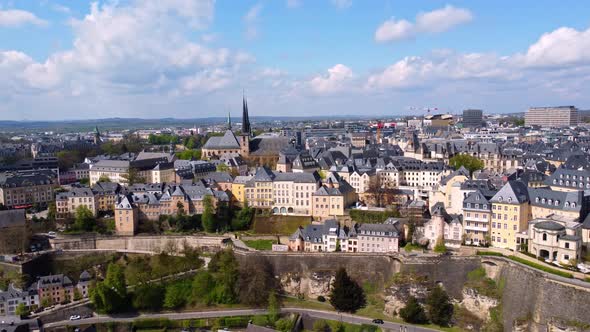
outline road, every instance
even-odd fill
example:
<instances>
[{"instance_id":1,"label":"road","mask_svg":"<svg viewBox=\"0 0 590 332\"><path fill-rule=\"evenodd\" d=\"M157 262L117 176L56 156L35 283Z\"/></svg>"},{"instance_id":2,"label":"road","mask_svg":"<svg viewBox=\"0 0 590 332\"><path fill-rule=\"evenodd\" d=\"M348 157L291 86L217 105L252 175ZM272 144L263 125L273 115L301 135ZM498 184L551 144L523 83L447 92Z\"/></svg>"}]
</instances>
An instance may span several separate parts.
<instances>
[{"instance_id":1,"label":"road","mask_svg":"<svg viewBox=\"0 0 590 332\"><path fill-rule=\"evenodd\" d=\"M192 312L157 313L158 314L142 314L133 316L127 315L112 315L114 316L99 315L91 318L74 321L69 320L45 324L44 328L51 328L63 326L74 326L95 324L111 322L132 322L137 319L160 318L165 318L177 320L223 317L260 315L268 313L266 309L236 309L234 310L206 311ZM312 317L322 319L338 321L355 324L370 324L372 323L370 318L354 315L320 310L297 308L282 308L282 313L292 313L307 314ZM436 330L419 326L415 326L385 321L380 327L394 331L409 332L431 332Z\"/></svg>"}]
</instances>

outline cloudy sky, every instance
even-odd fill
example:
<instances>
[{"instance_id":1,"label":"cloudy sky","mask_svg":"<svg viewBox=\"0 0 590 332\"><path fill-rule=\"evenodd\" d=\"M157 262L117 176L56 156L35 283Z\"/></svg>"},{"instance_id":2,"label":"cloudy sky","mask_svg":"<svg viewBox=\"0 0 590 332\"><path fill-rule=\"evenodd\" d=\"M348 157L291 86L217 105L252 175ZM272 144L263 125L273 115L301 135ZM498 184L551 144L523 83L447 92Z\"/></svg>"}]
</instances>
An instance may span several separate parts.
<instances>
[{"instance_id":1,"label":"cloudy sky","mask_svg":"<svg viewBox=\"0 0 590 332\"><path fill-rule=\"evenodd\" d=\"M488 112L517 112L533 106L573 104L583 109L590 108L590 6L586 1L451 1L333 0L130 0L89 2L80 0L0 0L0 120L77 119L116 117L160 118L165 117L190 118L225 115L229 111L239 115L242 91L246 90L252 115L303 115L356 114L379 115L416 114L428 107L457 113L466 108L481 108Z\"/></svg>"}]
</instances>

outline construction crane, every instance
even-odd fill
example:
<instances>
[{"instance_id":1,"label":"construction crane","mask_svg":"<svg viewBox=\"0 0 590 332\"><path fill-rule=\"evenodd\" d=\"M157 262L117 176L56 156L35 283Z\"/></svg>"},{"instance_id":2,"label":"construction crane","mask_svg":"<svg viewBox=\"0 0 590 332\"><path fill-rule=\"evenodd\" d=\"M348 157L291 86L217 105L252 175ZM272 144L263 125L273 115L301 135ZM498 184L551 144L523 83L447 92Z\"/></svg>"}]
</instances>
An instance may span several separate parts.
<instances>
[{"instance_id":1,"label":"construction crane","mask_svg":"<svg viewBox=\"0 0 590 332\"><path fill-rule=\"evenodd\" d=\"M380 120L378 120L377 126L376 139L376 143L379 144L381 143L381 131L384 126L383 122Z\"/></svg>"}]
</instances>

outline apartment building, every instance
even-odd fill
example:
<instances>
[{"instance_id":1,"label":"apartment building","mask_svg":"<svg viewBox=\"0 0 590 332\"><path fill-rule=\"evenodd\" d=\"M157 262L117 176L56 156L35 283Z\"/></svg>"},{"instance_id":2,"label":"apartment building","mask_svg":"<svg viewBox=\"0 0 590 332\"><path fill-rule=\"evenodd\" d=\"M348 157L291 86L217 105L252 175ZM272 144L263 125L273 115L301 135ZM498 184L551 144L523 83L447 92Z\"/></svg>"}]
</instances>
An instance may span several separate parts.
<instances>
[{"instance_id":1,"label":"apartment building","mask_svg":"<svg viewBox=\"0 0 590 332\"><path fill-rule=\"evenodd\" d=\"M312 209L313 195L318 189L321 183L321 179L317 172L311 173L302 172L298 173L276 173L273 183L273 204L272 211L276 214L285 214L308 215L312 215Z\"/></svg>"},{"instance_id":2,"label":"apartment building","mask_svg":"<svg viewBox=\"0 0 590 332\"><path fill-rule=\"evenodd\" d=\"M370 189L371 183L378 181L375 183L379 183L378 180L377 175L374 169L366 169L364 170L355 170L351 175L350 173L349 183L354 189L357 194L362 194L366 192Z\"/></svg>"},{"instance_id":3,"label":"apartment building","mask_svg":"<svg viewBox=\"0 0 590 332\"><path fill-rule=\"evenodd\" d=\"M403 237L403 230L399 221L391 218L382 224L362 224L357 228L358 251L362 253L392 253L399 252L399 242Z\"/></svg>"},{"instance_id":4,"label":"apartment building","mask_svg":"<svg viewBox=\"0 0 590 332\"><path fill-rule=\"evenodd\" d=\"M432 249L436 245L439 240L442 240L447 247L458 248L462 245L463 227L463 220L461 215L451 215L447 213L442 203L436 203L431 210L431 219L425 222L423 226L417 228L417 234L421 234L423 238L428 239L428 247Z\"/></svg>"},{"instance_id":5,"label":"apartment building","mask_svg":"<svg viewBox=\"0 0 590 332\"><path fill-rule=\"evenodd\" d=\"M96 218L99 207L97 196L90 188L77 188L73 187L70 191L58 193L56 196L56 210L58 218L65 218L74 216L78 207L83 206L89 209Z\"/></svg>"},{"instance_id":6,"label":"apartment building","mask_svg":"<svg viewBox=\"0 0 590 332\"><path fill-rule=\"evenodd\" d=\"M6 291L0 291L0 316L16 316L16 310L19 305L22 304L28 309L35 308L40 306L39 297L37 291L34 289L22 289L18 288L13 284L9 284Z\"/></svg>"},{"instance_id":7,"label":"apartment building","mask_svg":"<svg viewBox=\"0 0 590 332\"><path fill-rule=\"evenodd\" d=\"M72 280L67 276L62 274L39 277L34 286L38 293L38 301L41 306L47 303L51 305L69 302L79 299L86 298L89 296L90 291L91 279L90 275L87 271L83 271L79 277L78 284L74 284Z\"/></svg>"},{"instance_id":8,"label":"apartment building","mask_svg":"<svg viewBox=\"0 0 590 332\"><path fill-rule=\"evenodd\" d=\"M128 175L131 169L135 170L139 178L141 178L147 183L156 183L175 182L175 175L174 162L166 157L155 157L157 158L136 159L131 161L125 160L101 160L91 165L89 170L90 184L92 185L100 181L101 177L107 177L112 182L123 184L128 182Z\"/></svg>"},{"instance_id":9,"label":"apartment building","mask_svg":"<svg viewBox=\"0 0 590 332\"><path fill-rule=\"evenodd\" d=\"M32 234L32 231L30 222L26 220L25 209L19 209L17 210L0 210L0 254L14 254L21 253L27 250L29 246Z\"/></svg>"},{"instance_id":10,"label":"apartment building","mask_svg":"<svg viewBox=\"0 0 590 332\"><path fill-rule=\"evenodd\" d=\"M333 172L328 179L312 196L312 217L322 220L337 216L343 216L345 213L345 209L355 203L359 199L354 189L345 181L337 179L335 174Z\"/></svg>"},{"instance_id":11,"label":"apartment building","mask_svg":"<svg viewBox=\"0 0 590 332\"><path fill-rule=\"evenodd\" d=\"M533 107L529 108L525 115L525 125L527 126L556 127L562 127L577 126L580 120L577 108L573 106L559 106L555 107Z\"/></svg>"},{"instance_id":12,"label":"apartment building","mask_svg":"<svg viewBox=\"0 0 590 332\"><path fill-rule=\"evenodd\" d=\"M481 191L477 190L468 194L463 201L463 226L465 237L465 241L467 244L478 245L484 245L489 244L491 240L490 233L490 223L492 215L492 205Z\"/></svg>"},{"instance_id":13,"label":"apartment building","mask_svg":"<svg viewBox=\"0 0 590 332\"><path fill-rule=\"evenodd\" d=\"M11 208L27 208L36 204L45 205L54 200L54 191L59 185L57 174L51 170L34 170L32 171L22 171L6 172L0 173L0 203L6 207Z\"/></svg>"},{"instance_id":14,"label":"apartment building","mask_svg":"<svg viewBox=\"0 0 590 332\"><path fill-rule=\"evenodd\" d=\"M529 196L527 188L521 181L508 181L494 196L490 201L492 205L491 234L492 246L514 250L518 249L520 245L517 240L517 234L526 230L528 226L528 221L532 219Z\"/></svg>"}]
</instances>

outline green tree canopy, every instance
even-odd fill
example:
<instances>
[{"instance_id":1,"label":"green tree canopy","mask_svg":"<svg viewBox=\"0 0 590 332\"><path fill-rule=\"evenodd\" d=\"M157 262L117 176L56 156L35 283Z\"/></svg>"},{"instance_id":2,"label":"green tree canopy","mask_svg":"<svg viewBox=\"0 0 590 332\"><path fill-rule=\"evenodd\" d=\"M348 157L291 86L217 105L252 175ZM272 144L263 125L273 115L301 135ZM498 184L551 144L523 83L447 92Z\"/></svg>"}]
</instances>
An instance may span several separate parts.
<instances>
[{"instance_id":1,"label":"green tree canopy","mask_svg":"<svg viewBox=\"0 0 590 332\"><path fill-rule=\"evenodd\" d=\"M344 268L341 268L337 271L335 279L332 285L332 289L330 295L330 302L333 307L339 311L348 312L353 313L366 306L366 297L362 288L357 282L350 278Z\"/></svg>"},{"instance_id":2,"label":"green tree canopy","mask_svg":"<svg viewBox=\"0 0 590 332\"><path fill-rule=\"evenodd\" d=\"M483 161L473 156L466 154L459 154L452 157L449 161L449 165L455 169L459 169L462 166L466 168L472 175L474 171L483 169L484 165Z\"/></svg>"},{"instance_id":3,"label":"green tree canopy","mask_svg":"<svg viewBox=\"0 0 590 332\"><path fill-rule=\"evenodd\" d=\"M110 263L107 269L107 272L105 280L97 283L91 295L91 299L95 306L97 311L105 313L113 313L127 310L128 298L124 272L122 267L118 264L114 263Z\"/></svg>"},{"instance_id":4,"label":"green tree canopy","mask_svg":"<svg viewBox=\"0 0 590 332\"><path fill-rule=\"evenodd\" d=\"M427 318L424 310L422 306L414 296L410 296L407 301L405 306L400 310L399 314L402 319L406 322L414 324L422 324L427 322Z\"/></svg>"},{"instance_id":5,"label":"green tree canopy","mask_svg":"<svg viewBox=\"0 0 590 332\"><path fill-rule=\"evenodd\" d=\"M206 271L199 271L195 276L193 280L191 302L196 303L200 303L208 305L213 303L212 292L215 287L215 280L210 272Z\"/></svg>"},{"instance_id":6,"label":"green tree canopy","mask_svg":"<svg viewBox=\"0 0 590 332\"><path fill-rule=\"evenodd\" d=\"M447 293L440 286L436 286L430 293L426 301L427 305L428 312L428 316L431 322L438 325L443 326L448 326L452 318L453 314L453 306Z\"/></svg>"},{"instance_id":7,"label":"green tree canopy","mask_svg":"<svg viewBox=\"0 0 590 332\"><path fill-rule=\"evenodd\" d=\"M154 283L146 283L138 285L134 289L133 294L133 298L132 303L134 308L140 310L144 310L157 311L161 309L164 301L165 289L162 285Z\"/></svg>"},{"instance_id":8,"label":"green tree canopy","mask_svg":"<svg viewBox=\"0 0 590 332\"><path fill-rule=\"evenodd\" d=\"M81 205L76 208L75 213L75 219L74 226L77 230L84 231L91 231L94 227L96 223L92 212L86 205Z\"/></svg>"},{"instance_id":9,"label":"green tree canopy","mask_svg":"<svg viewBox=\"0 0 590 332\"><path fill-rule=\"evenodd\" d=\"M138 169L134 167L130 167L127 173L122 174L121 177L126 181L128 185L132 185L136 183L145 183L146 181L145 177L143 177Z\"/></svg>"},{"instance_id":10,"label":"green tree canopy","mask_svg":"<svg viewBox=\"0 0 590 332\"><path fill-rule=\"evenodd\" d=\"M184 306L188 301L191 297L192 291L192 280L182 280L180 281L169 284L166 288L165 296L164 301L164 307L171 309L178 308Z\"/></svg>"},{"instance_id":11,"label":"green tree canopy","mask_svg":"<svg viewBox=\"0 0 590 332\"><path fill-rule=\"evenodd\" d=\"M212 202L212 198L210 195L206 195L203 199L203 204L204 208L203 213L201 218L203 227L206 231L212 233L217 231L218 229L217 221L215 217L213 204Z\"/></svg>"},{"instance_id":12,"label":"green tree canopy","mask_svg":"<svg viewBox=\"0 0 590 332\"><path fill-rule=\"evenodd\" d=\"M243 264L240 268L239 272L238 287L238 292L241 303L261 307L267 305L271 294L277 290L278 284L274 276L273 268L269 261L263 257L255 256L248 260L247 264Z\"/></svg>"}]
</instances>

